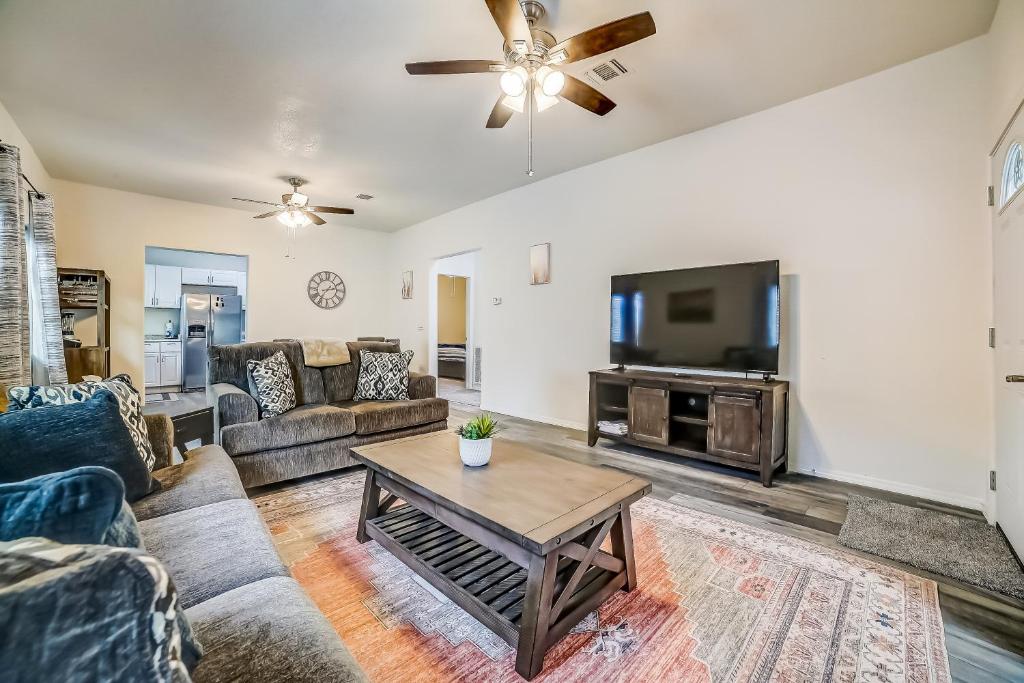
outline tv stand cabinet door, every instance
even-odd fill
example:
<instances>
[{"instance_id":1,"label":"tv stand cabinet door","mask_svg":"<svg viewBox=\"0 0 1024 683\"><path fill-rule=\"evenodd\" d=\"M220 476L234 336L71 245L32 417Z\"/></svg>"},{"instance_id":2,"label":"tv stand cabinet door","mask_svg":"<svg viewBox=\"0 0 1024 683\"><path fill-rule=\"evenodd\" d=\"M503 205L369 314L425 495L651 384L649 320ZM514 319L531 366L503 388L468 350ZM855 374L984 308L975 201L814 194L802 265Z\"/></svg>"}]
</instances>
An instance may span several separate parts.
<instances>
[{"instance_id":1,"label":"tv stand cabinet door","mask_svg":"<svg viewBox=\"0 0 1024 683\"><path fill-rule=\"evenodd\" d=\"M629 425L630 435L634 440L665 445L669 443L668 396L668 390L650 387L634 386L630 388L629 401Z\"/></svg>"},{"instance_id":2,"label":"tv stand cabinet door","mask_svg":"<svg viewBox=\"0 0 1024 683\"><path fill-rule=\"evenodd\" d=\"M717 456L742 461L746 463L758 463L761 439L760 419L761 415L759 398L755 395L740 395L714 394L711 398L709 412L708 453Z\"/></svg>"}]
</instances>

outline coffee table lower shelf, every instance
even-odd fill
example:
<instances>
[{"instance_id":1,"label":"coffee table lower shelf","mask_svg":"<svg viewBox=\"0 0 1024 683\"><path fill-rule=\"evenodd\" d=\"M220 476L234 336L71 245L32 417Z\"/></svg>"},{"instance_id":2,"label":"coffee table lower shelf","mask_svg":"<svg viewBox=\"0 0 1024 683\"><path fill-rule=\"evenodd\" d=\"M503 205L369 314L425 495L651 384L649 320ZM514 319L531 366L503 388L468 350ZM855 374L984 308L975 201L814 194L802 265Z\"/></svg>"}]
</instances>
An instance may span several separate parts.
<instances>
[{"instance_id":1,"label":"coffee table lower shelf","mask_svg":"<svg viewBox=\"0 0 1024 683\"><path fill-rule=\"evenodd\" d=\"M527 588L528 570L460 533L407 503L366 522L367 535L377 541L428 582L516 649L519 644L520 628ZM562 610L562 628L552 629L551 635L560 637L609 596L626 585L626 573L610 571L597 566L589 566ZM554 594L558 595L571 578L579 563L568 557L561 557L555 573Z\"/></svg>"}]
</instances>

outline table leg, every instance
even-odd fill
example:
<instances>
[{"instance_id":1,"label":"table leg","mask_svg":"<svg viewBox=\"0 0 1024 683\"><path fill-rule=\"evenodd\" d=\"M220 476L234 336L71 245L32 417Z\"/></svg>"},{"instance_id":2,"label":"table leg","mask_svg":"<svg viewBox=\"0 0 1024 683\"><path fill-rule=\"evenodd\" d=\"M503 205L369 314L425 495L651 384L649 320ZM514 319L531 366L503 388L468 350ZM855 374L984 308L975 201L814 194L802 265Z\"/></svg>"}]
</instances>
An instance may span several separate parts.
<instances>
[{"instance_id":1,"label":"table leg","mask_svg":"<svg viewBox=\"0 0 1024 683\"><path fill-rule=\"evenodd\" d=\"M558 561L558 552L552 552L545 556L533 556L529 567L522 615L516 661L516 671L527 680L534 678L541 671L547 643L550 615L554 590L554 582Z\"/></svg>"},{"instance_id":2,"label":"table leg","mask_svg":"<svg viewBox=\"0 0 1024 683\"><path fill-rule=\"evenodd\" d=\"M624 505L617 518L610 532L612 547L612 555L625 563L626 582L623 588L626 592L632 591L637 585L636 569L632 535L630 512L628 506Z\"/></svg>"},{"instance_id":3,"label":"table leg","mask_svg":"<svg viewBox=\"0 0 1024 683\"><path fill-rule=\"evenodd\" d=\"M364 543L371 539L366 532L366 523L368 519L372 519L378 516L379 503L381 490L376 478L376 473L374 470L367 468L362 503L361 505L356 538L359 543Z\"/></svg>"}]
</instances>

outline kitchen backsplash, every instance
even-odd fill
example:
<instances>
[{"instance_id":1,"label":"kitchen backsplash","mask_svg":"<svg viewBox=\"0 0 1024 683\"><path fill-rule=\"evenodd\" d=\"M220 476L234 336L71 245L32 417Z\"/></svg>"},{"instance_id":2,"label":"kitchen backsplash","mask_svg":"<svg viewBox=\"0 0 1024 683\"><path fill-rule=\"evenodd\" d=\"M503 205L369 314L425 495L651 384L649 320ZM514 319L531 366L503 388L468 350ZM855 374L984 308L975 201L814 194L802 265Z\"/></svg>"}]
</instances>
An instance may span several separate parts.
<instances>
[{"instance_id":1,"label":"kitchen backsplash","mask_svg":"<svg viewBox=\"0 0 1024 683\"><path fill-rule=\"evenodd\" d=\"M145 308L144 335L156 335L163 336L165 331L165 327L168 320L172 321L174 328L174 337L178 336L180 329L180 309L174 308Z\"/></svg>"}]
</instances>

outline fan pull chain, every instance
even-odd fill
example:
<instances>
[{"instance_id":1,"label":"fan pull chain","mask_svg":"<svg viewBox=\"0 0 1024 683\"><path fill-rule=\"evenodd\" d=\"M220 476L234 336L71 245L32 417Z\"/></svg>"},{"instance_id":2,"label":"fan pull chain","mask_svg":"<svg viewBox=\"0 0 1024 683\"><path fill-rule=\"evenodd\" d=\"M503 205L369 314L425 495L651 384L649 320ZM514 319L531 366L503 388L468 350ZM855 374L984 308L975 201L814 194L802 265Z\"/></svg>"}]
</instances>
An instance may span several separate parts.
<instances>
[{"instance_id":1,"label":"fan pull chain","mask_svg":"<svg viewBox=\"0 0 1024 683\"><path fill-rule=\"evenodd\" d=\"M527 83L527 99L528 121L528 168L526 174L531 177L534 176L533 161L533 103L534 95L533 88L534 84L532 74Z\"/></svg>"}]
</instances>

